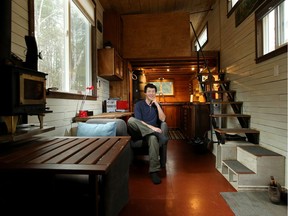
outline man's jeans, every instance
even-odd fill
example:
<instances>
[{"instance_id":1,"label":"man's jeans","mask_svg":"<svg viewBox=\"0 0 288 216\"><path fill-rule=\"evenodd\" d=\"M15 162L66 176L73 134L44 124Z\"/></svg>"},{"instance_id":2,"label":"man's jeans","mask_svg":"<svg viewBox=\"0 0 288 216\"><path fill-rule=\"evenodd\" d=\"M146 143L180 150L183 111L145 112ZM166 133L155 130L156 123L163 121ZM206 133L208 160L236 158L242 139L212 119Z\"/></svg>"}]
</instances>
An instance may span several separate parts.
<instances>
[{"instance_id":1,"label":"man's jeans","mask_svg":"<svg viewBox=\"0 0 288 216\"><path fill-rule=\"evenodd\" d=\"M160 170L159 151L160 146L164 144L163 143L167 142L168 138L161 133L158 133L154 131L139 120L133 117L130 117L127 123L129 133L131 136L132 140L136 141L137 140L141 140L146 139L144 140L148 143L149 149L149 159L150 163L149 168L149 172L155 172Z\"/></svg>"}]
</instances>

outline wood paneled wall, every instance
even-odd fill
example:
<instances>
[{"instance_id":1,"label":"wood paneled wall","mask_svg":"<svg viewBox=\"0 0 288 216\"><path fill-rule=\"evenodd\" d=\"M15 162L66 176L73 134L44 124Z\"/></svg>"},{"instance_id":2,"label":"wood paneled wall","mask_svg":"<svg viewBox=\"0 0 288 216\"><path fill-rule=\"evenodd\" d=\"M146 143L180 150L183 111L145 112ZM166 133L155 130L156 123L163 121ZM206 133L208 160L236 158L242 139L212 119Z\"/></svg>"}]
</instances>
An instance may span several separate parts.
<instances>
[{"instance_id":1,"label":"wood paneled wall","mask_svg":"<svg viewBox=\"0 0 288 216\"><path fill-rule=\"evenodd\" d=\"M128 15L122 16L123 22L123 57L128 59L135 58L158 58L191 56L190 28L189 23L189 14L184 12L173 12L175 13L153 14L148 14Z\"/></svg>"},{"instance_id":2,"label":"wood paneled wall","mask_svg":"<svg viewBox=\"0 0 288 216\"><path fill-rule=\"evenodd\" d=\"M164 96L164 98L162 97L159 98L160 102L189 102L190 98L189 88L189 83L191 83L192 77L192 75L148 75L146 76L147 82L147 83L152 80L158 79L159 77L163 77L166 79L172 79L174 83L174 95L172 96Z\"/></svg>"}]
</instances>

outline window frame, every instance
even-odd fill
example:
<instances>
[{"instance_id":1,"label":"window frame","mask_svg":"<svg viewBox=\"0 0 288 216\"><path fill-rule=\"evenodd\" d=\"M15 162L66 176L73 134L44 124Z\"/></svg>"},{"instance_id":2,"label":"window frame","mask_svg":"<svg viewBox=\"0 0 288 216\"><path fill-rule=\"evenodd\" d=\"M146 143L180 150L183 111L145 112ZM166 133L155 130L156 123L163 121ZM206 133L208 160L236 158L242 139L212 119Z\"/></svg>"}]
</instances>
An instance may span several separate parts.
<instances>
[{"instance_id":1,"label":"window frame","mask_svg":"<svg viewBox=\"0 0 288 216\"><path fill-rule=\"evenodd\" d=\"M231 1L232 3L232 0L227 0L227 17L229 18L233 13L240 3L241 0L237 0L236 4L230 8L230 11L229 9L229 5Z\"/></svg>"},{"instance_id":2,"label":"window frame","mask_svg":"<svg viewBox=\"0 0 288 216\"><path fill-rule=\"evenodd\" d=\"M287 52L287 44L279 47L272 51L268 53L263 55L263 21L262 23L263 17L264 17L281 4L285 0L270 0L272 1L267 1L262 5L255 11L255 38L256 42L255 43L256 49L255 53L256 57L255 59L256 63L259 63L267 60Z\"/></svg>"},{"instance_id":3,"label":"window frame","mask_svg":"<svg viewBox=\"0 0 288 216\"><path fill-rule=\"evenodd\" d=\"M91 78L92 86L96 87L97 85L97 77L96 62L97 56L96 35L97 29L96 25L91 25L91 65L91 73L93 74L90 74ZM82 100L83 98L83 94L55 91L51 91L48 89L46 89L46 97L49 98L70 99ZM34 0L28 0L28 26L29 24L28 34L31 36L35 36L35 27L34 6ZM92 89L92 95L87 95L86 101L87 100L97 100L97 88ZM95 21L96 19L96 4L94 0L93 1L95 5L94 12L95 10Z\"/></svg>"},{"instance_id":4,"label":"window frame","mask_svg":"<svg viewBox=\"0 0 288 216\"><path fill-rule=\"evenodd\" d=\"M203 34L204 34L205 29L207 33L207 37L206 41L201 45L201 43L200 45L202 50L208 42L208 34L209 36L208 27L208 22L206 22L206 23L200 32L199 36L198 37L198 41L199 39L202 35ZM196 38L194 44L194 48L196 51L200 51L200 47L199 46L199 50L197 50L197 45L199 45L197 41L197 40ZM200 40L199 42L200 43Z\"/></svg>"},{"instance_id":5,"label":"window frame","mask_svg":"<svg viewBox=\"0 0 288 216\"><path fill-rule=\"evenodd\" d=\"M156 83L160 83L171 82L172 84L172 92L170 93L162 93L162 95L166 97L167 96L173 96L175 95L174 86L174 79L165 79L161 77L162 78L157 79L149 80L149 83L155 84ZM161 90L157 88L157 92L156 94L157 96L161 96L160 91Z\"/></svg>"}]
</instances>

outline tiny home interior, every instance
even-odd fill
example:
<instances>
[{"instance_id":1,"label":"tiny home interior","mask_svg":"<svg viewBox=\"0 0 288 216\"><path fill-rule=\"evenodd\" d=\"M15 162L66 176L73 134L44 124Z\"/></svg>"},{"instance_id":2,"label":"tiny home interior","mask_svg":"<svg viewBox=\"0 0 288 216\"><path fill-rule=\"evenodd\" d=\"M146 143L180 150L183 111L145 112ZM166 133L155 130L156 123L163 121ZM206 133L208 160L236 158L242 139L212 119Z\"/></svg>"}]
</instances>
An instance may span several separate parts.
<instances>
[{"instance_id":1,"label":"tiny home interior","mask_svg":"<svg viewBox=\"0 0 288 216\"><path fill-rule=\"evenodd\" d=\"M255 189L263 188L270 175L264 176L265 171L275 175L283 187L287 186L287 34L287 0L259 1L184 0L178 1L161 0L149 1L142 0L132 1L105 0L67 1L74 17L80 17L77 23L70 16L68 28L62 23L47 19L53 15L52 11L59 16L64 15L65 1L56 7L54 0L47 4L47 11L40 7L41 0L5 0L1 9L1 29L6 29L0 36L1 50L0 54L2 78L0 95L5 102L0 109L2 142L15 138L14 134L17 126L23 123L37 125L45 129L41 136L61 136L68 135L71 128L78 124L72 119L79 115L79 110L86 110L95 115L107 112L107 102L117 100L126 103L125 111L133 112L134 103L139 99L144 97L144 87L146 83L153 82L158 86L158 98L167 117L166 121L170 129L179 129L187 142L205 137L210 139L210 150L215 157L215 167L236 190ZM265 48L265 43L273 41L273 35L266 38L264 25L267 14L275 10L280 14L279 22L284 25L275 35L283 33L282 38L273 43L272 48ZM32 79L31 91L35 92L40 83L41 97L31 97L30 93L23 93L24 89L13 80L18 75L23 76L22 69L16 69L20 66L26 68L26 73L35 75L33 71L38 71L37 75L46 80ZM258 151L280 157L250 166L248 156L252 150L234 143L233 137L259 147ZM233 167L231 159L255 172L263 172L256 177L240 178ZM89 38L78 36L88 30ZM64 40L66 34L72 37L70 42ZM65 51L72 60L66 60ZM79 30L78 35L72 36L75 30ZM281 16L281 10L285 11L286 15ZM40 35L50 33L54 30L53 35ZM8 80L11 85L6 86ZM10 72L15 71L15 75Z\"/></svg>"}]
</instances>

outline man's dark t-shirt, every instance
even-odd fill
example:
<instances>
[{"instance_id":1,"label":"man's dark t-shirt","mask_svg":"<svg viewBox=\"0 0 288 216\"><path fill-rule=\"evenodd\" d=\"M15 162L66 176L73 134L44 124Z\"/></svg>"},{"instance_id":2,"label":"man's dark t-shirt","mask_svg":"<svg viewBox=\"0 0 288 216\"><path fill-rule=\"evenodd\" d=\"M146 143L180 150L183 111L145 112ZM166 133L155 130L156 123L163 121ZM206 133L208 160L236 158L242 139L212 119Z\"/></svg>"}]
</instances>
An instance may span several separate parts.
<instances>
[{"instance_id":1,"label":"man's dark t-shirt","mask_svg":"<svg viewBox=\"0 0 288 216\"><path fill-rule=\"evenodd\" d=\"M156 106L154 105L149 106L144 99L136 103L134 109L134 114L135 118L141 120L150 125L154 126L159 127L158 123L159 121L158 116L158 112Z\"/></svg>"}]
</instances>

